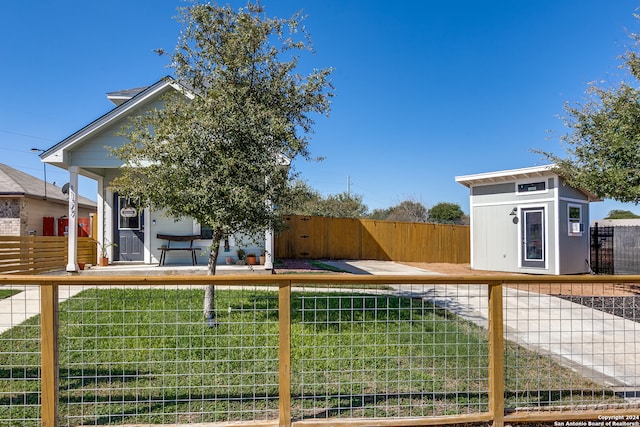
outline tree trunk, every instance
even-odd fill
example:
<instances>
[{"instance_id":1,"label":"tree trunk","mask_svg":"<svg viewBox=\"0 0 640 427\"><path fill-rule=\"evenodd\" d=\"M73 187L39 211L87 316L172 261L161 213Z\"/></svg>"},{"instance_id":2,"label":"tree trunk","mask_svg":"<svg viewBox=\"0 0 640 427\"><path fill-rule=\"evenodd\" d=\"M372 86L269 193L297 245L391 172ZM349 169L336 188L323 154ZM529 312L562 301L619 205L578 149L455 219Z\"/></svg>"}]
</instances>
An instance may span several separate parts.
<instances>
[{"instance_id":1,"label":"tree trunk","mask_svg":"<svg viewBox=\"0 0 640 427\"><path fill-rule=\"evenodd\" d=\"M203 312L205 318L211 327L216 325L215 318L215 285L209 285L205 287L204 305ZM212 242L212 247L210 253L208 264L208 275L216 275L216 264L220 246L220 243L224 234L222 229L217 229L213 231Z\"/></svg>"}]
</instances>

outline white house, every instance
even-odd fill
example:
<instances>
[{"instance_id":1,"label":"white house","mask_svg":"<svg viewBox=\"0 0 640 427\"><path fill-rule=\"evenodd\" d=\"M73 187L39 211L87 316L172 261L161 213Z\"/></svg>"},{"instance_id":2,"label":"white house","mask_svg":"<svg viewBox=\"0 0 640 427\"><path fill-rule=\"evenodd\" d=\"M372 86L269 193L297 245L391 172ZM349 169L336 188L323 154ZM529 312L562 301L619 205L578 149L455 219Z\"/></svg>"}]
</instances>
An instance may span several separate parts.
<instances>
[{"instance_id":1,"label":"white house","mask_svg":"<svg viewBox=\"0 0 640 427\"><path fill-rule=\"evenodd\" d=\"M162 252L160 248L168 242L157 238L157 234L186 235L198 235L202 238L194 242L194 246L205 248L211 246L211 234L191 218L177 220L167 217L161 212L138 208L136 201L114 193L109 183L119 175L122 161L110 153L110 147L119 147L127 142L125 138L117 135L130 117L161 106L161 97L169 91L177 90L184 93L183 89L172 77L165 77L151 86L109 93L107 97L117 106L111 111L77 131L41 154L41 160L69 171L69 230L76 230L78 190L78 176L84 176L97 180L98 241L107 248L109 258L114 261L129 261L150 264L158 263ZM259 242L243 240L241 236L232 236L220 245L218 263L223 263L227 257L236 257L236 250L241 247L247 252L265 253L265 268L272 269L273 234L270 230ZM77 260L77 236L70 232L67 271L78 271ZM168 263L176 262L191 263L191 253L178 251L167 254ZM209 254L207 250L196 252L197 262L206 264Z\"/></svg>"},{"instance_id":2,"label":"white house","mask_svg":"<svg viewBox=\"0 0 640 427\"><path fill-rule=\"evenodd\" d=\"M553 165L542 166L455 177L456 181L470 189L471 249L471 267L475 269L536 274L568 274L589 273L590 267L589 202L601 200L585 190L568 186L563 179L552 171Z\"/></svg>"}]
</instances>

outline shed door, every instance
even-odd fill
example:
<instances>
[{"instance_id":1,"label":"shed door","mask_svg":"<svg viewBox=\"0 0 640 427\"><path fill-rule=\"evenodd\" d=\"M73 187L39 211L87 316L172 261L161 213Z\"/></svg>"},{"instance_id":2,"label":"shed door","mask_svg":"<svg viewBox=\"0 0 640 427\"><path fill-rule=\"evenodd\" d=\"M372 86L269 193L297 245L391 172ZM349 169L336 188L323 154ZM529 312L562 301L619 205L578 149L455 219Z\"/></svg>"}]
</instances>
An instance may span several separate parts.
<instances>
[{"instance_id":1,"label":"shed door","mask_svg":"<svg viewBox=\"0 0 640 427\"><path fill-rule=\"evenodd\" d=\"M116 233L115 240L119 245L113 249L116 254L115 259L121 261L144 261L144 231L142 210L136 200L126 197L115 195L117 209L115 213L116 221Z\"/></svg>"},{"instance_id":2,"label":"shed door","mask_svg":"<svg viewBox=\"0 0 640 427\"><path fill-rule=\"evenodd\" d=\"M547 245L545 239L545 211L543 207L535 208L522 209L522 227L521 231L522 235L522 267L529 267L544 268L547 254Z\"/></svg>"}]
</instances>

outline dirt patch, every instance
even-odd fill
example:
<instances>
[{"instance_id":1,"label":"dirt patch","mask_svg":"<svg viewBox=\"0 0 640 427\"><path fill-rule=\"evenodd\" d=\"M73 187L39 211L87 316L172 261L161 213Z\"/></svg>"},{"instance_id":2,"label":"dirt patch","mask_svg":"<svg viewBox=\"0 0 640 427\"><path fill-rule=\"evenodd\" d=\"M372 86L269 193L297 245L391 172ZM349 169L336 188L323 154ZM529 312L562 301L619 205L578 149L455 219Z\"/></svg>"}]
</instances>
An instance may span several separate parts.
<instances>
[{"instance_id":1,"label":"dirt patch","mask_svg":"<svg viewBox=\"0 0 640 427\"><path fill-rule=\"evenodd\" d=\"M470 264L433 263L405 262L397 262L400 264L406 265L426 270L448 275L463 276L482 276L499 274L504 275L519 275L515 273L499 273L494 271L478 270L471 269Z\"/></svg>"},{"instance_id":2,"label":"dirt patch","mask_svg":"<svg viewBox=\"0 0 640 427\"><path fill-rule=\"evenodd\" d=\"M302 274L309 273L313 273L342 274L329 271L317 265L311 263L315 260L303 259L279 259L273 270L274 274L291 274L298 273Z\"/></svg>"}]
</instances>

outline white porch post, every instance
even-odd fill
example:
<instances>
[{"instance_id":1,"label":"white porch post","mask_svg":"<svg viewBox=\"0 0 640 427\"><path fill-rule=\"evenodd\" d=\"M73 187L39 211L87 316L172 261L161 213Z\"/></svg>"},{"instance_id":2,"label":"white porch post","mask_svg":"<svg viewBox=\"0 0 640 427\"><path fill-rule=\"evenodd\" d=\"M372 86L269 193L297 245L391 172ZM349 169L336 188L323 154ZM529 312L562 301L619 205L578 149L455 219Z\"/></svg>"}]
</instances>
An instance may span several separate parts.
<instances>
[{"instance_id":1,"label":"white porch post","mask_svg":"<svg viewBox=\"0 0 640 427\"><path fill-rule=\"evenodd\" d=\"M265 233L265 263L264 268L268 270L273 270L274 248L274 240L273 229L268 229Z\"/></svg>"},{"instance_id":2,"label":"white porch post","mask_svg":"<svg viewBox=\"0 0 640 427\"><path fill-rule=\"evenodd\" d=\"M68 250L68 262L66 267L66 271L71 272L78 272L77 255L77 247L78 237L77 224L78 220L77 215L77 198L78 176L78 167L72 166L68 168L70 176L68 198Z\"/></svg>"},{"instance_id":3,"label":"white porch post","mask_svg":"<svg viewBox=\"0 0 640 427\"><path fill-rule=\"evenodd\" d=\"M104 244L105 228L105 208L106 210L105 201L105 188L104 184L105 180L104 177L98 177L97 180L97 209L98 215L97 236L93 237L98 241L97 254L97 258L96 262L99 262L99 258L101 257L101 252L100 250Z\"/></svg>"},{"instance_id":4,"label":"white porch post","mask_svg":"<svg viewBox=\"0 0 640 427\"><path fill-rule=\"evenodd\" d=\"M117 224L114 224L114 209L117 209L117 206L113 206L114 202L114 193L110 186L105 186L103 193L103 202L104 228L100 236L102 247L107 246L107 252L106 256L113 260L114 260L113 250L113 246L109 245L112 241L114 234L114 227L117 227Z\"/></svg>"}]
</instances>

